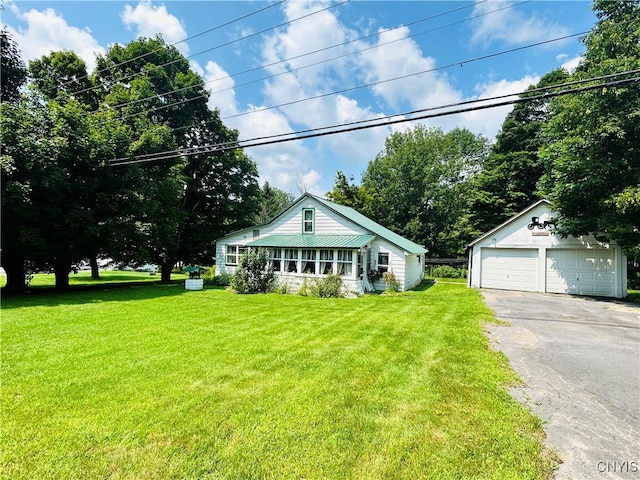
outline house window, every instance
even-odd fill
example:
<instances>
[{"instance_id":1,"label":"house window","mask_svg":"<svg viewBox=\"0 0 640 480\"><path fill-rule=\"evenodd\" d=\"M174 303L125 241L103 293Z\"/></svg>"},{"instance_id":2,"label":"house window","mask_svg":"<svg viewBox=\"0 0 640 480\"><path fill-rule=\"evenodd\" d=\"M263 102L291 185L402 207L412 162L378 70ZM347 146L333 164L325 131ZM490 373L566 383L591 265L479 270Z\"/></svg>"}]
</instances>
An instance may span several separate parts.
<instances>
[{"instance_id":1,"label":"house window","mask_svg":"<svg viewBox=\"0 0 640 480\"><path fill-rule=\"evenodd\" d=\"M353 268L352 262L353 262L353 250L337 250L337 273L343 276L350 277L352 276Z\"/></svg>"},{"instance_id":2,"label":"house window","mask_svg":"<svg viewBox=\"0 0 640 480\"><path fill-rule=\"evenodd\" d=\"M315 262L316 256L316 250L304 249L302 251L302 272L308 274L316 274L316 266Z\"/></svg>"},{"instance_id":3,"label":"house window","mask_svg":"<svg viewBox=\"0 0 640 480\"><path fill-rule=\"evenodd\" d=\"M333 250L320 250L320 273L324 275L332 274L333 269L333 260L334 254Z\"/></svg>"},{"instance_id":4,"label":"house window","mask_svg":"<svg viewBox=\"0 0 640 480\"><path fill-rule=\"evenodd\" d=\"M305 208L307 209L303 209L303 233L308 234L314 233L314 209L310 208Z\"/></svg>"},{"instance_id":5,"label":"house window","mask_svg":"<svg viewBox=\"0 0 640 480\"><path fill-rule=\"evenodd\" d=\"M291 273L296 273L297 271L298 249L285 249L285 271Z\"/></svg>"},{"instance_id":6,"label":"house window","mask_svg":"<svg viewBox=\"0 0 640 480\"><path fill-rule=\"evenodd\" d=\"M281 272L282 260L282 249L278 248L269 249L269 259L270 267L273 271L277 272Z\"/></svg>"},{"instance_id":7,"label":"house window","mask_svg":"<svg viewBox=\"0 0 640 480\"><path fill-rule=\"evenodd\" d=\"M382 275L383 273L388 271L389 267L389 254L387 253L379 253L378 256L378 272Z\"/></svg>"},{"instance_id":8,"label":"house window","mask_svg":"<svg viewBox=\"0 0 640 480\"><path fill-rule=\"evenodd\" d=\"M248 249L245 247L234 245L226 245L226 256L225 263L228 265L237 265L239 258L242 254L246 254Z\"/></svg>"}]
</instances>

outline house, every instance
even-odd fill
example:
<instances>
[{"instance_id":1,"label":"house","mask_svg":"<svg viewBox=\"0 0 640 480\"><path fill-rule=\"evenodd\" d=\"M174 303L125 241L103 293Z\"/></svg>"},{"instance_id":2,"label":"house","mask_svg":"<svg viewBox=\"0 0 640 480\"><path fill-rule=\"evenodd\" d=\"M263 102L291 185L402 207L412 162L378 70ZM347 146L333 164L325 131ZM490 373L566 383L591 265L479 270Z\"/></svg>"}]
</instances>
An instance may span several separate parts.
<instances>
[{"instance_id":1,"label":"house","mask_svg":"<svg viewBox=\"0 0 640 480\"><path fill-rule=\"evenodd\" d=\"M286 284L294 292L303 284L304 279L322 278L329 274L337 274L341 276L345 288L349 291L361 293L368 291L386 289L381 273L388 272L394 273L403 291L418 285L424 277L425 248L389 230L351 208L340 205L309 193L305 193L269 222L229 234L216 242L216 265L219 273L234 274L239 257L250 248L264 248L268 250L270 267L275 271L278 284ZM367 274L370 270L381 276L370 281Z\"/></svg>"},{"instance_id":2,"label":"house","mask_svg":"<svg viewBox=\"0 0 640 480\"><path fill-rule=\"evenodd\" d=\"M554 233L553 212L548 201L541 200L480 237L469 245L469 269L468 286L476 288L485 288L612 297L626 297L626 256L615 242L603 243L591 236L562 238Z\"/></svg>"}]
</instances>

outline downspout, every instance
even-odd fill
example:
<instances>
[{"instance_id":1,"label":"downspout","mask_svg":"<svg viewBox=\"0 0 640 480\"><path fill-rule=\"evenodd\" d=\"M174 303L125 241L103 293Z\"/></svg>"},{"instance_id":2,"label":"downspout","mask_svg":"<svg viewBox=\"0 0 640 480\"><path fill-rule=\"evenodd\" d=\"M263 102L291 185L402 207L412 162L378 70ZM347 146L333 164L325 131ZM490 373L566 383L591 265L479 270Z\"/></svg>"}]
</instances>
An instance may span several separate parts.
<instances>
[{"instance_id":1,"label":"downspout","mask_svg":"<svg viewBox=\"0 0 640 480\"><path fill-rule=\"evenodd\" d=\"M471 288L472 268L472 262L473 254L472 256L473 248L474 247L468 246L468 267L467 280L467 284L468 288Z\"/></svg>"}]
</instances>

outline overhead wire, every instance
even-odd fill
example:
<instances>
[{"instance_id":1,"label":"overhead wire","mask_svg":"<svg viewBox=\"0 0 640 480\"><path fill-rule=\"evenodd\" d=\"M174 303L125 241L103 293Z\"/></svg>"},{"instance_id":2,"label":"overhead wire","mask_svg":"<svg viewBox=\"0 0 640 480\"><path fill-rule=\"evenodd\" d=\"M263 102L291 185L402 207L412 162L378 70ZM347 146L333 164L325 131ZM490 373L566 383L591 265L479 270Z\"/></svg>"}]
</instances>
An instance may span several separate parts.
<instances>
[{"instance_id":1,"label":"overhead wire","mask_svg":"<svg viewBox=\"0 0 640 480\"><path fill-rule=\"evenodd\" d=\"M581 32L564 36L506 50L464 60L454 62L449 64L396 77L381 80L339 90L325 93L292 101L248 111L232 115L221 117L220 120L226 120L301 103L308 101L319 99L348 92L408 78L450 68L464 65L527 49L532 48L578 36L583 35L588 32ZM174 106L186 103L194 98L189 98L166 105L151 108L143 111L116 117L121 120L136 116L155 112L170 106ZM196 124L192 124L184 126L173 128L172 131L177 131L191 128ZM198 122L198 125L210 123L218 120L216 119L211 121Z\"/></svg>"},{"instance_id":2,"label":"overhead wire","mask_svg":"<svg viewBox=\"0 0 640 480\"><path fill-rule=\"evenodd\" d=\"M533 0L526 0L515 4L511 4L458 21L374 45L292 69L230 87L212 91L161 105L145 110L115 117L120 120L159 111L170 107L184 104L202 98L209 98L209 96L267 80L353 55L412 38L473 20L488 15L528 3ZM161 96L184 91L200 87L204 84L211 83L247 73L311 55L379 35L411 25L435 18L467 8L474 5L471 4L427 17L395 27L383 30L338 44L316 50L267 64L237 73L231 74L207 81L202 84L185 87L115 105L110 108L128 106ZM86 116L96 112L86 112ZM482 3L489 0L482 0L478 3Z\"/></svg>"},{"instance_id":3,"label":"overhead wire","mask_svg":"<svg viewBox=\"0 0 640 480\"><path fill-rule=\"evenodd\" d=\"M111 68L119 67L148 56L161 51L165 50L169 47L173 47L177 45L201 36L245 19L269 9L277 6L285 2L287 0L280 0L271 4L216 26L190 36L178 41L131 58L106 68L101 69L93 73L93 74L105 72ZM82 80L92 75L89 74L78 77L62 85L68 86L75 81ZM74 92L72 93L74 94L82 93L91 89L86 89L82 91ZM59 95L56 99L60 99Z\"/></svg>"},{"instance_id":4,"label":"overhead wire","mask_svg":"<svg viewBox=\"0 0 640 480\"><path fill-rule=\"evenodd\" d=\"M522 92L460 102L390 115L380 118L371 119L296 132L202 146L179 150L172 150L139 156L133 159L127 156L112 160L108 163L112 166L117 166L156 161L203 154L248 148L343 133L384 126L481 110L552 98L559 96L585 92L591 90L623 85L640 81L640 76L611 81L612 78L640 73L640 69L628 71L526 90ZM554 89L596 81L603 79L610 81L602 83L558 91ZM516 96L515 99L481 105L474 105L479 103L488 102ZM427 113L447 108L460 107L465 105L473 105L441 112ZM531 92L544 92L532 97Z\"/></svg>"},{"instance_id":5,"label":"overhead wire","mask_svg":"<svg viewBox=\"0 0 640 480\"><path fill-rule=\"evenodd\" d=\"M377 36L403 28L430 20L462 10L477 5L472 3L467 5L429 16L391 28L381 30L374 33L362 36L329 46L314 50L238 72L229 74L206 81L201 84L176 89L115 105L109 107L117 108L131 105L160 96L177 93L212 83L235 77L309 56ZM456 22L407 36L377 45L327 59L280 73L235 86L235 88L266 80L289 72L293 72L362 52L368 50L417 36L481 17L485 15L531 2L533 0L526 0L515 4L510 4L493 11L484 13ZM229 88L208 92L210 94L219 93L229 90ZM207 95L198 95L190 98L196 100ZM168 108L168 104L157 108ZM483 3L489 0L481 0L477 3ZM95 112L85 112L90 114ZM145 113L141 112L133 115Z\"/></svg>"},{"instance_id":6,"label":"overhead wire","mask_svg":"<svg viewBox=\"0 0 640 480\"><path fill-rule=\"evenodd\" d=\"M381 80L339 90L274 105L232 115L221 117L220 120L226 120L293 105L308 101L315 100L352 91L387 83L441 70L459 66L515 52L582 35L587 32L581 32L535 43L485 55L455 62L445 65L404 75ZM192 124L184 126L173 128L172 131L179 131L191 128L197 124ZM217 120L198 122L198 125L210 123Z\"/></svg>"},{"instance_id":7,"label":"overhead wire","mask_svg":"<svg viewBox=\"0 0 640 480\"><path fill-rule=\"evenodd\" d=\"M350 2L352 0L343 0L343 1L309 13L296 18L262 30L248 34L230 41L198 52L188 56L182 56L175 60L159 65L154 65L148 70L144 72L136 72L125 76L116 80L116 82L123 82L142 75L148 74L150 72L176 63L214 50L253 37L295 22ZM92 86L72 93L75 95L100 88L100 86Z\"/></svg>"},{"instance_id":8,"label":"overhead wire","mask_svg":"<svg viewBox=\"0 0 640 480\"><path fill-rule=\"evenodd\" d=\"M467 64L526 49L582 35L587 32L581 32L527 45L470 59L456 62L446 65L404 75L343 89L297 100L276 105L222 117L221 120L225 120L264 111L291 105L307 101L326 97L360 89L374 86L390 82L445 69L457 66L462 66Z\"/></svg>"}]
</instances>

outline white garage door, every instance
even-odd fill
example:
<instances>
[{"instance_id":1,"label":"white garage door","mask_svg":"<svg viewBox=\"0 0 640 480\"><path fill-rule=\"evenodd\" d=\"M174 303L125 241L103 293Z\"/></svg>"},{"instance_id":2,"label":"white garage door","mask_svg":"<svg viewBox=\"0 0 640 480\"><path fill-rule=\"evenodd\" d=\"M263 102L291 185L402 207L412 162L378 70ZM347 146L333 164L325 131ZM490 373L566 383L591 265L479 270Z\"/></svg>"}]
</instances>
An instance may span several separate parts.
<instances>
[{"instance_id":1,"label":"white garage door","mask_svg":"<svg viewBox=\"0 0 640 480\"><path fill-rule=\"evenodd\" d=\"M606 249L552 249L547 251L546 270L546 291L552 293L568 293L584 295L614 296L614 268L613 251Z\"/></svg>"},{"instance_id":2,"label":"white garage door","mask_svg":"<svg viewBox=\"0 0 640 480\"><path fill-rule=\"evenodd\" d=\"M538 279L538 249L533 249L483 248L481 254L481 287L511 290L528 291L537 291Z\"/></svg>"}]
</instances>

